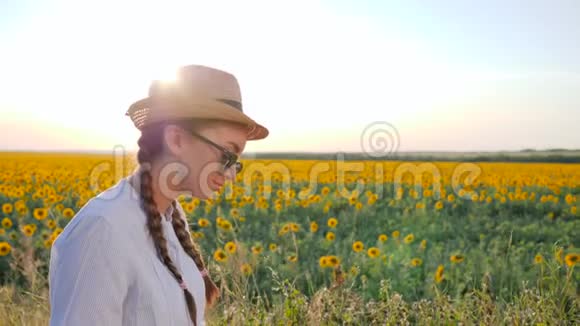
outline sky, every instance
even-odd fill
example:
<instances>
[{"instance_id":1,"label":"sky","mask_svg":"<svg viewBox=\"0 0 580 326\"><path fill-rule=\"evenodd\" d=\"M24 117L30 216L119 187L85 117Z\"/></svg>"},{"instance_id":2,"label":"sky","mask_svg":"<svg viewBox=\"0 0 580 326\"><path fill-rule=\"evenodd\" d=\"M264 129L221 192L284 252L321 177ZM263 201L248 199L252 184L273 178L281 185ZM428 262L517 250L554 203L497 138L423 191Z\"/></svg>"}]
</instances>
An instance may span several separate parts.
<instances>
[{"instance_id":1,"label":"sky","mask_svg":"<svg viewBox=\"0 0 580 326\"><path fill-rule=\"evenodd\" d=\"M134 151L139 134L124 113L132 102L146 96L151 79L169 78L176 67L187 64L203 64L232 72L240 83L245 113L271 130L267 139L247 142L246 152L314 151L318 152L384 150L413 151L484 151L557 148L580 149L580 11L580 0L398 1L345 1L341 0L249 1L69 1L0 0L0 150L112 150L116 145Z\"/></svg>"}]
</instances>

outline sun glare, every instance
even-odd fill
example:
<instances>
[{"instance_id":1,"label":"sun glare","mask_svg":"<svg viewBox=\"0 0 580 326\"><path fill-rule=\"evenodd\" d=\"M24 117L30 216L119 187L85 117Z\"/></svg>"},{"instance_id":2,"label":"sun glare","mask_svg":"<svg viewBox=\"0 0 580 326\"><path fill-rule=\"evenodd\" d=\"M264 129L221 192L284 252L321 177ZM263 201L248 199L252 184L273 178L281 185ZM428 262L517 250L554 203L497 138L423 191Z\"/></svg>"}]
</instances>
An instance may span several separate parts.
<instances>
[{"instance_id":1,"label":"sun glare","mask_svg":"<svg viewBox=\"0 0 580 326\"><path fill-rule=\"evenodd\" d=\"M162 69L156 70L154 74L153 79L158 81L164 84L174 84L177 79L177 72L175 67L163 67Z\"/></svg>"}]
</instances>

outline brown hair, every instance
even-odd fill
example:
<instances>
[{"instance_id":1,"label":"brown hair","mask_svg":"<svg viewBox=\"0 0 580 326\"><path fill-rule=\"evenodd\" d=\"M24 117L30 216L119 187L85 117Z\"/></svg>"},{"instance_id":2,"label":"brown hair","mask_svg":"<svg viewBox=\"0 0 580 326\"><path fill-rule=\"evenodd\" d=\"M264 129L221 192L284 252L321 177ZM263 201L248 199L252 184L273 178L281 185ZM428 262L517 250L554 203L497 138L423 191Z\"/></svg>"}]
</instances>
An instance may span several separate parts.
<instances>
[{"instance_id":1,"label":"brown hair","mask_svg":"<svg viewBox=\"0 0 580 326\"><path fill-rule=\"evenodd\" d=\"M140 173L140 194L142 207L147 217L147 226L161 260L172 274L178 283L183 283L183 277L175 265L168 253L167 242L164 236L161 221L162 217L158 210L153 197L153 181L151 173L148 169L143 169ZM137 156L138 161L140 165L151 164L153 160L163 151L163 131L165 124L156 124L142 130L142 134L138 141L139 149ZM183 249L193 260L200 271L203 271L206 267L198 247L193 241L189 232L185 219L178 207L178 203L175 199L172 203L173 208L172 221L172 225L175 233ZM209 305L213 304L219 295L219 290L208 274L203 276L205 287L205 293L206 301ZM186 288L183 290L189 314L195 326L196 325L197 315L197 311L194 299L190 290Z\"/></svg>"}]
</instances>

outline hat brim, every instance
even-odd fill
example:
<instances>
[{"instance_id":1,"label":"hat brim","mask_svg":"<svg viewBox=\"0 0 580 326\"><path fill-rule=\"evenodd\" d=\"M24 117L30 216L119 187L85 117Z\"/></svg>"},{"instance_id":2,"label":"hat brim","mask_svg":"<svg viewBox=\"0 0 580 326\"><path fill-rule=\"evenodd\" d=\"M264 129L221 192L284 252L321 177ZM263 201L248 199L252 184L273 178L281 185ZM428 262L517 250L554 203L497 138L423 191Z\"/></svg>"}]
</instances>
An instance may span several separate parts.
<instances>
[{"instance_id":1,"label":"hat brim","mask_svg":"<svg viewBox=\"0 0 580 326\"><path fill-rule=\"evenodd\" d=\"M157 104L149 97L136 101L131 105L126 113L132 120L136 128L140 129L152 123L168 120L183 119L211 119L229 121L246 125L248 128L247 140L258 140L266 138L269 134L269 130L261 124L256 122L243 112L224 103L218 101L214 101L210 103L177 103L165 104L163 110L155 110L151 109Z\"/></svg>"}]
</instances>

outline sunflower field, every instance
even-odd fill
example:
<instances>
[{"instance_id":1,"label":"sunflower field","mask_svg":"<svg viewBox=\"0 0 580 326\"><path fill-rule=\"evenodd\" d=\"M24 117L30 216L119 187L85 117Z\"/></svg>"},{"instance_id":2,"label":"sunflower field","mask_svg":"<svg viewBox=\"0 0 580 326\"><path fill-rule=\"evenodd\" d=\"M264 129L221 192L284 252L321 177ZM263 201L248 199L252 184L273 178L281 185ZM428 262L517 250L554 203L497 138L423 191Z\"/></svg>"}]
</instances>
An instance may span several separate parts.
<instances>
[{"instance_id":1,"label":"sunflower field","mask_svg":"<svg viewBox=\"0 0 580 326\"><path fill-rule=\"evenodd\" d=\"M200 247L222 294L219 306L212 313L214 323L287 324L329 324L454 323L460 320L489 324L564 321L574 323L580 314L580 211L580 164L534 163L488 163L310 160L248 160L235 183L226 185L222 192L207 201L182 196L178 199L188 217L193 237ZM19 289L32 289L46 298L46 278L51 245L79 209L91 198L134 170L136 160L131 156L30 153L5 153L0 155L0 283L13 299ZM39 314L46 316L48 302ZM0 314L8 312L0 303Z\"/></svg>"}]
</instances>

